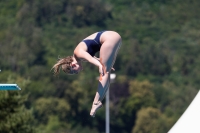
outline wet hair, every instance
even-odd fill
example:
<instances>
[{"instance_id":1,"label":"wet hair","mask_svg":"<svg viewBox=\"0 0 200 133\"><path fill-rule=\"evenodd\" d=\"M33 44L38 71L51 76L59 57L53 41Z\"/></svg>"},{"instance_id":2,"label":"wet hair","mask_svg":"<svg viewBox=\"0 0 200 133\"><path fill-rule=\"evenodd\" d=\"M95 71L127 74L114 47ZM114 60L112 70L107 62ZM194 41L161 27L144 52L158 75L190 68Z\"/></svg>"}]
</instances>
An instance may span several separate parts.
<instances>
[{"instance_id":1,"label":"wet hair","mask_svg":"<svg viewBox=\"0 0 200 133\"><path fill-rule=\"evenodd\" d=\"M55 65L51 68L54 69L54 75L58 75L60 71L60 68L62 68L62 69L65 73L70 74L71 72L71 65L70 65L73 61L73 57L71 56L70 56L63 58L59 58L56 64L53 64Z\"/></svg>"}]
</instances>

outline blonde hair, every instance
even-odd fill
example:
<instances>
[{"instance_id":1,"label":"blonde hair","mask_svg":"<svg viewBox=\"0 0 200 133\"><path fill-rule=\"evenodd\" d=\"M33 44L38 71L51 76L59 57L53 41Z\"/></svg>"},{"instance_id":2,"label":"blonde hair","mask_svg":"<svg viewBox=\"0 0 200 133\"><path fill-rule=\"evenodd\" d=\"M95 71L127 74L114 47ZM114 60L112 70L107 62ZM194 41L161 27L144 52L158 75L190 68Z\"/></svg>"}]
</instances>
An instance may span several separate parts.
<instances>
[{"instance_id":1,"label":"blonde hair","mask_svg":"<svg viewBox=\"0 0 200 133\"><path fill-rule=\"evenodd\" d=\"M59 74L60 70L61 67L62 69L65 73L66 73L70 74L71 70L71 65L70 65L73 61L73 57L71 56L70 56L63 58L59 58L59 59L56 64L53 64L55 65L51 68L54 69L54 75L55 75Z\"/></svg>"}]
</instances>

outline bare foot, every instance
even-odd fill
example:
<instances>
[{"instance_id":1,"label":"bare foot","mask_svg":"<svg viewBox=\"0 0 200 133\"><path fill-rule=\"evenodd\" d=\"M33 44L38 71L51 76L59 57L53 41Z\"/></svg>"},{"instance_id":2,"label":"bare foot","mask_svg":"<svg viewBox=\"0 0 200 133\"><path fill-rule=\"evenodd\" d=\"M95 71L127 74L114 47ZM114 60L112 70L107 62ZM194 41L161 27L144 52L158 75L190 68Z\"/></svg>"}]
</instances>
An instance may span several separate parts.
<instances>
[{"instance_id":1,"label":"bare foot","mask_svg":"<svg viewBox=\"0 0 200 133\"><path fill-rule=\"evenodd\" d=\"M101 101L96 102L98 103L93 103L92 108L90 112L90 115L93 117L95 117L96 112L100 107L101 109L102 105Z\"/></svg>"}]
</instances>

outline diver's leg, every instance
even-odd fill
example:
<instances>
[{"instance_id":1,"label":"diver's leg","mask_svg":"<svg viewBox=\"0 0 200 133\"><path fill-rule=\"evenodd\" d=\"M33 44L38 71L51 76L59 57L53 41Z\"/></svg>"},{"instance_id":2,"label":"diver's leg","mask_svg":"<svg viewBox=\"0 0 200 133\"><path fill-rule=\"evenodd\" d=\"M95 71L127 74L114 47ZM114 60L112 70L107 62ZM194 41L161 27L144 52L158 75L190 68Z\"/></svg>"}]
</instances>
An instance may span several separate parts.
<instances>
[{"instance_id":1,"label":"diver's leg","mask_svg":"<svg viewBox=\"0 0 200 133\"><path fill-rule=\"evenodd\" d=\"M93 102L92 108L90 114L92 116L94 116L96 112L102 105L102 101L105 96L106 92L110 85L110 72L112 67L113 67L118 50L120 43L121 45L121 40L120 36L115 36L117 37L112 39L112 40L104 42L101 47L100 54L101 63L104 65L104 76L102 76L101 80L99 80L98 88Z\"/></svg>"}]
</instances>

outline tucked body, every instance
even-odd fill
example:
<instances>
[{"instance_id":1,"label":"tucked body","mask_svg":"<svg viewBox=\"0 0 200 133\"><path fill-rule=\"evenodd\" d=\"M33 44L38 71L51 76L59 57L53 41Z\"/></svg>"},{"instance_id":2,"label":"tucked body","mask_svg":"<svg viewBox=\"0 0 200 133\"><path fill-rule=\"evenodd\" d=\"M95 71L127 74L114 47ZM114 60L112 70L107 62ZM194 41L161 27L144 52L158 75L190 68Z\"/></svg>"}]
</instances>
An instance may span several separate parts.
<instances>
[{"instance_id":1,"label":"tucked body","mask_svg":"<svg viewBox=\"0 0 200 133\"><path fill-rule=\"evenodd\" d=\"M93 102L92 107L90 114L90 115L94 117L96 112L102 105L102 101L105 96L106 92L110 85L110 72L115 62L116 57L121 44L121 37L117 32L113 31L99 31L101 32L97 32L90 35L84 39L78 44L74 50L73 55L65 58L59 59L58 61L53 67L55 74L59 73L60 66L64 72L68 74L77 74L83 70L82 61L86 61L85 60L99 68L100 77L101 77L98 84L98 88ZM95 57L95 53L99 52L99 58Z\"/></svg>"}]
</instances>

